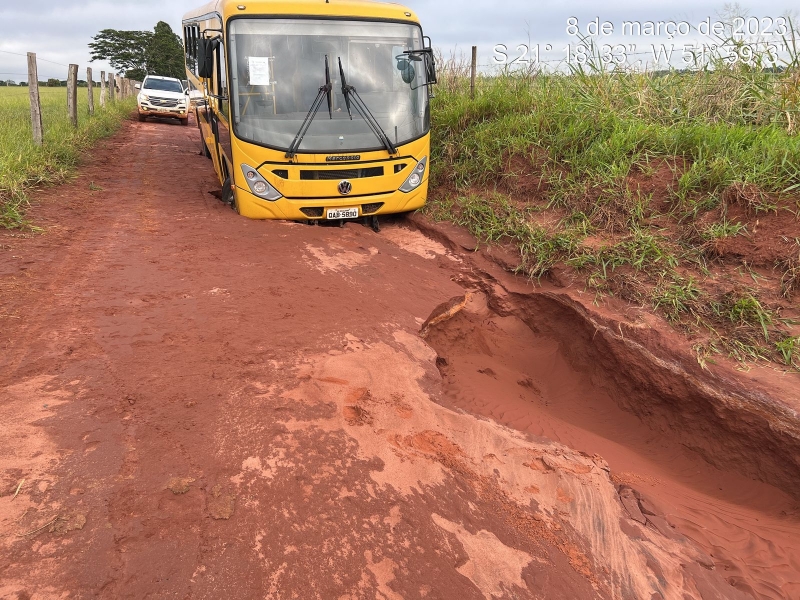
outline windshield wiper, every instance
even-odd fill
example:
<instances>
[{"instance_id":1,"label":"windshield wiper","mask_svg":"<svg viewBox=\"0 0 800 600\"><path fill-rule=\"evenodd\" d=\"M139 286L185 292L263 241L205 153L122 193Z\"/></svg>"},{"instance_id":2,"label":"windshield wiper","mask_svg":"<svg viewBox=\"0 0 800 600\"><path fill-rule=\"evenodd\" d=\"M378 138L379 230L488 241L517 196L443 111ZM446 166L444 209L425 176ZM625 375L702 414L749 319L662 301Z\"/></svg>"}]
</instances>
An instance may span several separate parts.
<instances>
[{"instance_id":1,"label":"windshield wiper","mask_svg":"<svg viewBox=\"0 0 800 600\"><path fill-rule=\"evenodd\" d=\"M322 102L323 97L327 95L327 101L330 119L332 119L332 90L333 88L330 77L328 60L328 56L325 54L325 74L326 84L320 87L316 97L293 141L285 155L286 158L293 158L314 118Z\"/></svg>"},{"instance_id":2,"label":"windshield wiper","mask_svg":"<svg viewBox=\"0 0 800 600\"><path fill-rule=\"evenodd\" d=\"M352 120L351 103L351 94L352 96L352 104L376 136L386 149L390 155L397 154L397 150L377 120L363 101L354 87L346 83L346 79L340 57L337 56L342 86L342 91L350 119Z\"/></svg>"}]
</instances>

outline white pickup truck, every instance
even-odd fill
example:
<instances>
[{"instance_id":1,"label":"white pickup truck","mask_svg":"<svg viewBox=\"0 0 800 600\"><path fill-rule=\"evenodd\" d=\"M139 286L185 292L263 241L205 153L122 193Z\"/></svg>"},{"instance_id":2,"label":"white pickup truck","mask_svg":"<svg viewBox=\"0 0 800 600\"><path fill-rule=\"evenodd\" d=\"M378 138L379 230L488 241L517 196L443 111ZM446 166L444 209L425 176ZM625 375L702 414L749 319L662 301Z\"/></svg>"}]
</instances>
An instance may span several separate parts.
<instances>
[{"instance_id":1,"label":"white pickup truck","mask_svg":"<svg viewBox=\"0 0 800 600\"><path fill-rule=\"evenodd\" d=\"M148 75L140 86L136 86L140 89L137 98L139 120L144 121L149 117L168 117L180 119L182 125L188 125L189 105L189 99L188 90L185 90L180 80L175 78Z\"/></svg>"}]
</instances>

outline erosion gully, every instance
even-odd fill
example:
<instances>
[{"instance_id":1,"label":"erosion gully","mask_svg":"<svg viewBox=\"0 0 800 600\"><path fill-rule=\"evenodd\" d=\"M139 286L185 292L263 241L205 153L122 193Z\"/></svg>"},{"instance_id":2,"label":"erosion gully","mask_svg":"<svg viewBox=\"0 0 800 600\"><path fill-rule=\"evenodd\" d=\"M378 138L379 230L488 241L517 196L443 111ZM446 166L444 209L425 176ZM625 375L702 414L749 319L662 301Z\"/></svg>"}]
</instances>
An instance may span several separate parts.
<instances>
[{"instance_id":1,"label":"erosion gully","mask_svg":"<svg viewBox=\"0 0 800 600\"><path fill-rule=\"evenodd\" d=\"M710 372L694 362L685 342L669 331L653 332L645 319L638 323L620 323L613 311L602 314L589 298L544 284L536 287L504 272L513 262L506 251L471 254L468 258L462 250L477 247L474 239L457 229L415 218L416 227L459 253L467 262L454 277L466 291L438 308L423 329L424 338L437 352L445 394L451 406L491 419L532 435L553 440L608 461L615 483L633 487L654 500L675 528L706 550L732 586L756 598L800 598L800 482L797 413L783 402L798 398L798 381L763 370L748 377L729 368Z\"/></svg>"}]
</instances>

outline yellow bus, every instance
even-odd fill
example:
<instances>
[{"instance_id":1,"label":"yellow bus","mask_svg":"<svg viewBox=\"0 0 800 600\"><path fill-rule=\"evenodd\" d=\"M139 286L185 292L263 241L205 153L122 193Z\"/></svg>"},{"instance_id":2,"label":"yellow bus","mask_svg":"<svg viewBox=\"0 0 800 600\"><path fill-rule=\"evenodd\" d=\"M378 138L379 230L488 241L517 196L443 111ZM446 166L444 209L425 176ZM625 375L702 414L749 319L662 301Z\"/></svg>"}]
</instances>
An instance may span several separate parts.
<instances>
[{"instance_id":1,"label":"yellow bus","mask_svg":"<svg viewBox=\"0 0 800 600\"><path fill-rule=\"evenodd\" d=\"M205 155L212 160L222 186L222 200L249 218L316 221L364 218L377 229L377 215L409 211L421 207L427 199L430 143L430 86L437 81L432 48L413 11L401 5L358 0L216 0L185 15L183 21L188 81L197 92L196 116Z\"/></svg>"}]
</instances>

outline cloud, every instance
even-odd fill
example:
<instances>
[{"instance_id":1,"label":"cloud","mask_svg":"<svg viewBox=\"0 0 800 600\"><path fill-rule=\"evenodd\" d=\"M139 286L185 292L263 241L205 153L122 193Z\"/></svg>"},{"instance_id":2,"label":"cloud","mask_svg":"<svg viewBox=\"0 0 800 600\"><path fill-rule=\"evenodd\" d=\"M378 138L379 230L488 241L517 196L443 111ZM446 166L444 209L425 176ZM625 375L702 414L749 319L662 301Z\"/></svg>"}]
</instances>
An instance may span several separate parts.
<instances>
[{"instance_id":1,"label":"cloud","mask_svg":"<svg viewBox=\"0 0 800 600\"><path fill-rule=\"evenodd\" d=\"M512 48L527 41L565 45L570 40L565 31L567 17L577 16L583 24L596 17L619 24L624 20L657 20L686 19L693 23L723 11L724 2L677 0L667 3L644 3L639 0L624 0L603 5L591 0L566 1L480 0L405 0L419 14L426 34L446 53L455 47L467 52L472 44L478 45L482 62L486 60L495 44L503 43ZM38 54L40 78L54 77L65 78L67 63L78 63L82 74L89 63L88 43L100 29L152 29L158 20L165 20L180 34L182 15L202 3L198 0L95 0L88 2L77 0L27 0L15 2L1 0L6 6L0 7L0 22L4 24L0 52L0 79L24 79L26 71L25 53L32 51ZM790 3L765 0L749 13L759 16L777 17L789 9ZM99 62L90 65L95 70L112 70L108 64Z\"/></svg>"},{"instance_id":2,"label":"cloud","mask_svg":"<svg viewBox=\"0 0 800 600\"><path fill-rule=\"evenodd\" d=\"M27 71L25 56L27 52L37 52L40 80L50 77L65 78L68 63L75 63L80 65L79 73L84 74L86 66L91 66L94 71L112 71L111 66L101 60L91 64L88 44L96 33L104 28L142 30L151 30L159 20L167 21L180 35L182 14L199 3L191 0L160 2L153 0L124 0L83 2L76 0L60 0L56 6L52 1L28 0L0 8L0 20L4 25L4 33L0 45L0 79L20 80ZM2 73L17 73L13 77Z\"/></svg>"}]
</instances>

